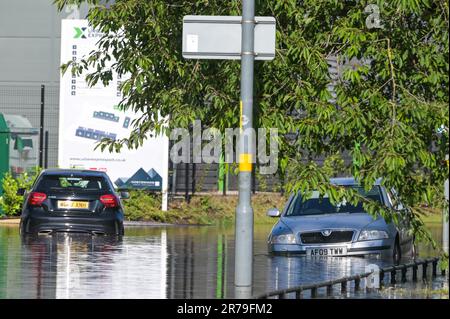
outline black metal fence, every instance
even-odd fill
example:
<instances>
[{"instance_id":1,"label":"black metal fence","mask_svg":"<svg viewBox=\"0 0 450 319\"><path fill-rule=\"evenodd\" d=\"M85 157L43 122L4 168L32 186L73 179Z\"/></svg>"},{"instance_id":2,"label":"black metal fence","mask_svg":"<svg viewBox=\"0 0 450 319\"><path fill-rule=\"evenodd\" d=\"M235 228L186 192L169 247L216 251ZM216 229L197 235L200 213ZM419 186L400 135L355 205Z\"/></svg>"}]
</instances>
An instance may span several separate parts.
<instances>
[{"instance_id":1,"label":"black metal fence","mask_svg":"<svg viewBox=\"0 0 450 319\"><path fill-rule=\"evenodd\" d=\"M354 282L354 292L361 290L361 280L365 278L368 280L376 281L378 287L380 288L384 286L388 274L389 276L389 281L392 285L397 283L398 276L396 275L400 274L400 280L402 283L407 282L408 278L407 273L410 268L412 272L411 280L415 283L418 279L419 266L421 269L421 277L423 280L427 279L429 266L431 266L431 277L434 278L438 275L437 267L438 268L439 257L420 260L415 260L408 263L382 268L376 273L372 271L351 276L348 276L334 280L288 288L274 291L257 296L256 299L267 299L272 298L285 299L294 294L296 299L300 299L303 298L303 292L310 291L310 297L315 298L319 297L319 289L324 288L326 289L326 296L330 297L333 293L333 287L336 285L340 285L340 293L346 293L348 290L349 283ZM440 275L445 276L445 270L441 269ZM366 285L366 289L373 289Z\"/></svg>"},{"instance_id":2,"label":"black metal fence","mask_svg":"<svg viewBox=\"0 0 450 319\"><path fill-rule=\"evenodd\" d=\"M41 85L17 86L11 85L5 86L0 84L0 113L15 115L20 115L28 119L33 127L39 130L41 125L41 102L44 102L43 128L40 134L40 141L42 138L42 166L54 167L57 167L58 147L59 113L59 87L54 85L46 85L44 89L44 95L41 96L42 90ZM44 154L48 154L47 158Z\"/></svg>"}]
</instances>

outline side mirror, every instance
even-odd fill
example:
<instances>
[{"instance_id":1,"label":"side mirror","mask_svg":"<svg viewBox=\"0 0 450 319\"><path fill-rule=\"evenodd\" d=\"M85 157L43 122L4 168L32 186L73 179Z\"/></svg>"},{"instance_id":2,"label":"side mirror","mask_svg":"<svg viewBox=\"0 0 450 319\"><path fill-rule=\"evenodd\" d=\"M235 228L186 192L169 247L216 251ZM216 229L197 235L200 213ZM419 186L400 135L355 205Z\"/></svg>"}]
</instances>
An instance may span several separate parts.
<instances>
[{"instance_id":1,"label":"side mirror","mask_svg":"<svg viewBox=\"0 0 450 319\"><path fill-rule=\"evenodd\" d=\"M276 208L272 208L267 211L267 216L272 217L280 217L281 215L280 211Z\"/></svg>"},{"instance_id":2,"label":"side mirror","mask_svg":"<svg viewBox=\"0 0 450 319\"><path fill-rule=\"evenodd\" d=\"M129 192L123 191L121 191L120 194L120 198L123 199L129 199L130 197L130 196Z\"/></svg>"},{"instance_id":3,"label":"side mirror","mask_svg":"<svg viewBox=\"0 0 450 319\"><path fill-rule=\"evenodd\" d=\"M405 208L403 204L399 201L398 201L395 206L394 209L398 211L403 211Z\"/></svg>"},{"instance_id":4,"label":"side mirror","mask_svg":"<svg viewBox=\"0 0 450 319\"><path fill-rule=\"evenodd\" d=\"M26 189L24 188L19 188L17 191L16 195L23 196L25 195L26 191Z\"/></svg>"}]
</instances>

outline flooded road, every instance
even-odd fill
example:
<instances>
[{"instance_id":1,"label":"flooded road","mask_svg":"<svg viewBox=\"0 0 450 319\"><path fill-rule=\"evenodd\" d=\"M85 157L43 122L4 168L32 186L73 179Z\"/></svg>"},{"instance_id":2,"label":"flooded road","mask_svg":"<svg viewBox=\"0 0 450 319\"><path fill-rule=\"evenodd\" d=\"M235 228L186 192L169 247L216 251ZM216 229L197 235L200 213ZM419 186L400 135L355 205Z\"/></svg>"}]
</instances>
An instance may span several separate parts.
<instances>
[{"instance_id":1,"label":"flooded road","mask_svg":"<svg viewBox=\"0 0 450 319\"><path fill-rule=\"evenodd\" d=\"M0 298L197 298L234 298L234 228L205 226L131 227L126 229L126 234L122 239L71 234L20 238L17 226L0 226ZM271 229L270 225L256 225L255 229L254 260L254 281L253 294L258 295L269 291L366 272L364 267L369 264L384 266L392 265L391 261L356 257L315 258L301 257L270 256L267 252L266 238ZM371 298L426 298L423 289L431 286L420 283L407 285L400 289L386 289ZM448 277L439 277L431 284L434 289L448 288ZM434 256L438 253L423 245L419 250L420 257ZM431 229L436 240L440 242L440 224ZM368 298L366 294L354 295L350 288L346 297L357 298Z\"/></svg>"}]
</instances>

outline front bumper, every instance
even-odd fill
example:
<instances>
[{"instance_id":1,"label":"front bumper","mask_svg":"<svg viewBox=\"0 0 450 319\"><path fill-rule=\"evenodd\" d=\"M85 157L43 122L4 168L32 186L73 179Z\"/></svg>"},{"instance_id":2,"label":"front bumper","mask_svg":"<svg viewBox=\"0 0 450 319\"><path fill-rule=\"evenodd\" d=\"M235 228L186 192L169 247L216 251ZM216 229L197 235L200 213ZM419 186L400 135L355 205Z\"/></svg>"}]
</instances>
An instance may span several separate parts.
<instances>
[{"instance_id":1,"label":"front bumper","mask_svg":"<svg viewBox=\"0 0 450 319\"><path fill-rule=\"evenodd\" d=\"M70 232L96 234L113 235L122 235L123 229L123 220L115 214L111 214L111 216L91 217L87 218L71 216L62 217L64 216L29 216L21 219L20 229L22 234L50 234L56 232Z\"/></svg>"},{"instance_id":2,"label":"front bumper","mask_svg":"<svg viewBox=\"0 0 450 319\"><path fill-rule=\"evenodd\" d=\"M325 249L336 249L342 247L346 247L346 253L335 256L357 256L372 255L372 254L384 256L392 256L393 248L391 240L386 239L384 240L376 240L356 242L347 243L325 244L312 244L308 245L298 244L268 244L268 249L270 253L279 254L293 254L306 256L308 250Z\"/></svg>"}]
</instances>

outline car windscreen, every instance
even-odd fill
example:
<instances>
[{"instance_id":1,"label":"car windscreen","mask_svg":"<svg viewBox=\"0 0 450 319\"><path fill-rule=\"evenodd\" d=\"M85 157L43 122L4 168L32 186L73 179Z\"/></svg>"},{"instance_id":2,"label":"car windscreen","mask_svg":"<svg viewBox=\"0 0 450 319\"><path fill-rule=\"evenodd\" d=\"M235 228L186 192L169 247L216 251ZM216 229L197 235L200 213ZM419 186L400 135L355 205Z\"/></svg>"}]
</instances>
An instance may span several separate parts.
<instances>
[{"instance_id":1,"label":"car windscreen","mask_svg":"<svg viewBox=\"0 0 450 319\"><path fill-rule=\"evenodd\" d=\"M360 202L355 206L344 200L340 203L333 205L327 195L322 198L320 198L318 191L314 191L310 197L304 201L299 193L294 199L286 212L285 216L323 215L324 214L353 213L364 213L365 211L361 202ZM361 195L367 198L375 201L382 202L381 190L379 186L375 186L368 192L365 191L363 187L351 186L354 189Z\"/></svg>"},{"instance_id":2,"label":"car windscreen","mask_svg":"<svg viewBox=\"0 0 450 319\"><path fill-rule=\"evenodd\" d=\"M43 175L36 186L35 190L39 192L64 192L68 191L74 193L103 193L109 190L109 186L104 177L98 176L72 175L68 176L60 175Z\"/></svg>"}]
</instances>

